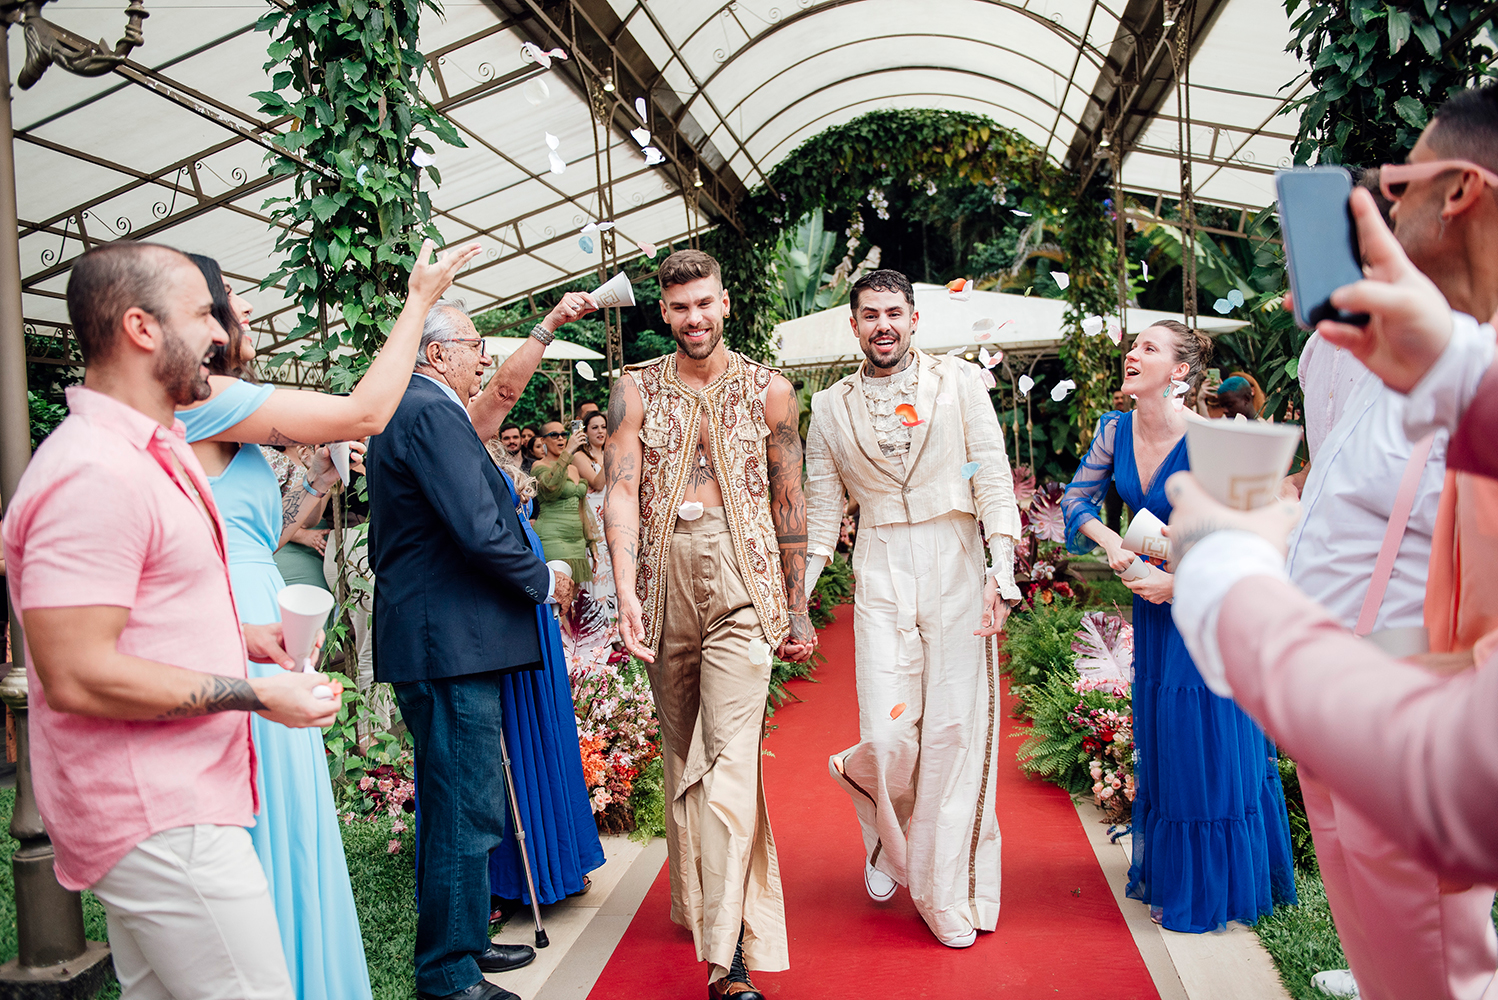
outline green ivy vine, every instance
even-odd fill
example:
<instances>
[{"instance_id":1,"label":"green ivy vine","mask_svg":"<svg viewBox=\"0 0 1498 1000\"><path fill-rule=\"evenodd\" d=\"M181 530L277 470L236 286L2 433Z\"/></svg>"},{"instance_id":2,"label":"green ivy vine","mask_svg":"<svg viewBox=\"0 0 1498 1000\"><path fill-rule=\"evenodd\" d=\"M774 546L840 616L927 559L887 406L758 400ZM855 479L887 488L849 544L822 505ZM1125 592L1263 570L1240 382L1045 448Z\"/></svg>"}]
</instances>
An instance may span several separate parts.
<instances>
[{"instance_id":1,"label":"green ivy vine","mask_svg":"<svg viewBox=\"0 0 1498 1000\"><path fill-rule=\"evenodd\" d=\"M1293 37L1288 49L1312 64L1310 93L1290 106L1300 110L1300 124L1293 147L1296 163L1306 163L1319 150L1320 162L1371 166L1400 159L1412 147L1433 111L1452 93L1474 85L1493 74L1488 65L1495 55L1492 39L1494 6L1486 0L1416 0L1400 3L1359 0L1326 3L1286 0Z\"/></svg>"},{"instance_id":2,"label":"green ivy vine","mask_svg":"<svg viewBox=\"0 0 1498 1000\"><path fill-rule=\"evenodd\" d=\"M417 167L411 159L417 149L431 155L433 138L458 147L464 145L455 128L419 94L418 83L426 63L417 45L421 10L442 13L434 0L304 0L266 12L256 27L272 35L265 69L273 74L271 90L253 93L265 114L294 117L297 126L274 141L312 165L312 169L271 153L271 174L292 176L295 194L265 202L281 229L275 248L286 256L261 285L266 289L284 278L287 296L297 300L301 313L289 338L308 338L311 347L272 358L273 365L295 356L308 363L328 362L341 344L353 347L354 357L331 362L328 381L334 390L349 386L382 340L404 301L407 277L422 238L441 240L431 222L430 195L420 187L422 170L440 184L436 166ZM341 316L345 328L332 332L328 322Z\"/></svg>"},{"instance_id":3,"label":"green ivy vine","mask_svg":"<svg viewBox=\"0 0 1498 1000\"><path fill-rule=\"evenodd\" d=\"M728 336L735 349L762 356L769 355L771 330L781 318L771 265L779 238L809 213L820 208L829 219L845 220L878 211L882 193L904 184L934 193L943 189L988 189L999 202L1014 194L1016 208L1037 221L1036 231L1053 233L1072 279L1067 292L1071 333L1062 356L1078 389L1068 401L1071 419L1088 430L1109 406L1115 349L1104 337L1084 338L1080 325L1084 316L1109 312L1115 305L1113 230L1101 186L1078 193L1076 177L1047 160L1041 150L1022 136L978 114L930 110L874 111L811 137L779 163L739 207L743 236L725 226L711 232L703 244L723 265L725 284L734 290L739 324Z\"/></svg>"}]
</instances>

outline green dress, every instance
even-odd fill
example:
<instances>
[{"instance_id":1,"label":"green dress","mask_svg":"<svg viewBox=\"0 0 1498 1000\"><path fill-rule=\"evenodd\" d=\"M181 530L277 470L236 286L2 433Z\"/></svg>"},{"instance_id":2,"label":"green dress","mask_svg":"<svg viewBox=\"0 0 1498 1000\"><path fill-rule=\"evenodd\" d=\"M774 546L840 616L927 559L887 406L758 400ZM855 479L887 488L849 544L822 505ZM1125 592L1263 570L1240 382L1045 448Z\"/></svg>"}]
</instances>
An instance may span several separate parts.
<instances>
[{"instance_id":1,"label":"green dress","mask_svg":"<svg viewBox=\"0 0 1498 1000\"><path fill-rule=\"evenodd\" d=\"M567 474L570 465L565 462L548 465L535 465L532 470L537 479L535 530L542 543L546 560L565 560L571 568L574 582L579 584L592 581L592 572L588 555L588 538L583 521L588 515L585 508L586 483L570 481Z\"/></svg>"}]
</instances>

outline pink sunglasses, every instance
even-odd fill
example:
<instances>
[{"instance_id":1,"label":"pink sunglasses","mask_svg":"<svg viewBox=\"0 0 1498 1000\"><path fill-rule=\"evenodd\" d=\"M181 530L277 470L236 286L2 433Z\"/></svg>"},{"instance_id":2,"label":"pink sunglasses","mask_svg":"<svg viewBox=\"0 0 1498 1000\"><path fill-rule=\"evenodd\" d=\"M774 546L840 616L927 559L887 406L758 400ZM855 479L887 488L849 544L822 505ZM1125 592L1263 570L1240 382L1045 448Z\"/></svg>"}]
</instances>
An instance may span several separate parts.
<instances>
[{"instance_id":1,"label":"pink sunglasses","mask_svg":"<svg viewBox=\"0 0 1498 1000\"><path fill-rule=\"evenodd\" d=\"M1457 159L1448 159L1415 164L1387 164L1379 168L1380 190L1389 201L1397 201L1404 196L1410 182L1431 179L1443 173L1454 170L1475 171L1487 185L1498 188L1498 174L1470 161Z\"/></svg>"}]
</instances>

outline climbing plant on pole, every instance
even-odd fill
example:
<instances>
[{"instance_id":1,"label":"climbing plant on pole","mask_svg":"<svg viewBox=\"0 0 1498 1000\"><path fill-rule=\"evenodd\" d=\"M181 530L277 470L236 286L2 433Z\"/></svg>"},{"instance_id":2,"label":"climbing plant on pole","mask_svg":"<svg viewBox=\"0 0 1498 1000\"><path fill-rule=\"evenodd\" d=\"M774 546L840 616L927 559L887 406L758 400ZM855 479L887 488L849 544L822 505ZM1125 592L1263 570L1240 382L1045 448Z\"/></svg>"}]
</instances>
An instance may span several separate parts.
<instances>
[{"instance_id":1,"label":"climbing plant on pole","mask_svg":"<svg viewBox=\"0 0 1498 1000\"><path fill-rule=\"evenodd\" d=\"M830 219L848 219L855 235L865 214L880 212L886 195L900 184L933 193L946 188L981 188L1036 221L1036 230L1053 232L1067 259L1056 268L1070 273L1068 322L1072 331L1062 357L1079 390L1068 401L1072 419L1084 428L1083 441L1111 399L1107 381L1113 344L1104 337L1085 338L1080 327L1083 317L1113 312L1113 248L1100 185L1079 192L1077 178L1048 160L1035 144L981 115L936 110L889 110L869 113L813 136L779 163L738 209L744 235L720 226L704 242L704 248L718 257L737 304L738 326L727 334L734 349L768 355L770 332L780 319L771 265L777 240L809 212L821 208Z\"/></svg>"},{"instance_id":2,"label":"climbing plant on pole","mask_svg":"<svg viewBox=\"0 0 1498 1000\"><path fill-rule=\"evenodd\" d=\"M294 5L275 7L260 19L256 28L272 35L265 70L273 72L272 89L253 94L266 114L293 116L298 126L275 139L277 146L300 155L312 168L270 154L270 173L293 177L294 194L267 201L273 220L283 225L275 248L286 256L261 285L266 289L284 278L288 297L296 298L301 312L290 338L310 337L311 347L272 358L273 364L295 355L307 363L327 362L330 388L347 389L384 337L405 298L407 278L422 238L441 239L432 225L430 195L420 187L423 169L434 184L441 178L430 159L433 139L463 147L459 134L419 93L418 82L426 63L417 46L421 10L442 11L432 0L302 0ZM355 348L353 360L332 358L342 344ZM344 326L335 332L328 321L340 318Z\"/></svg>"}]
</instances>

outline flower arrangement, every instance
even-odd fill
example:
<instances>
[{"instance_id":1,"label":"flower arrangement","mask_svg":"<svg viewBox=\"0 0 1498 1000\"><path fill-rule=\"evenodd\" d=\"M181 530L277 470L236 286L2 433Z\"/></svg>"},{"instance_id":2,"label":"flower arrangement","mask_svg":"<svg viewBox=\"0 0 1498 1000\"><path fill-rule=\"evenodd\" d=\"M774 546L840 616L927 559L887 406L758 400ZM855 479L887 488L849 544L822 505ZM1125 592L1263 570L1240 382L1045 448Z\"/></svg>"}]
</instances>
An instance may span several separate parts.
<instances>
[{"instance_id":1,"label":"flower arrangement","mask_svg":"<svg viewBox=\"0 0 1498 1000\"><path fill-rule=\"evenodd\" d=\"M1065 548L1065 518L1059 503L1065 487L1053 481L1037 488L1034 473L1027 466L1015 466L1012 471L1014 491L1021 518L1022 536L1015 548L1015 575L1030 606L1049 605L1058 598L1074 599L1077 595L1066 576L1069 556Z\"/></svg>"},{"instance_id":2,"label":"flower arrangement","mask_svg":"<svg viewBox=\"0 0 1498 1000\"><path fill-rule=\"evenodd\" d=\"M636 822L631 800L638 779L659 755L659 726L649 683L642 663L625 653L615 652L609 644L594 645L568 661L585 781L596 822L604 832L621 832L634 829Z\"/></svg>"},{"instance_id":3,"label":"flower arrangement","mask_svg":"<svg viewBox=\"0 0 1498 1000\"><path fill-rule=\"evenodd\" d=\"M407 832L405 814L415 812L414 760L410 754L405 754L393 763L380 765L368 770L349 786L342 798L342 821L347 825L357 820L372 821L382 814L392 817L391 833L397 835ZM387 853L397 853L403 844L398 836L387 843Z\"/></svg>"}]
</instances>

